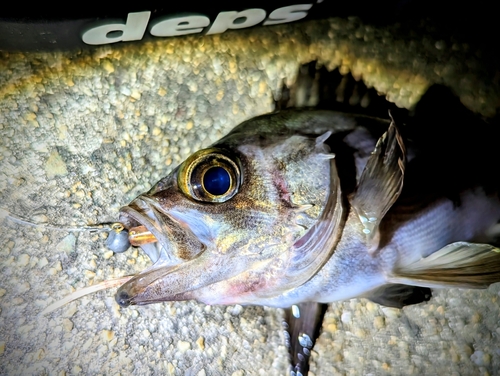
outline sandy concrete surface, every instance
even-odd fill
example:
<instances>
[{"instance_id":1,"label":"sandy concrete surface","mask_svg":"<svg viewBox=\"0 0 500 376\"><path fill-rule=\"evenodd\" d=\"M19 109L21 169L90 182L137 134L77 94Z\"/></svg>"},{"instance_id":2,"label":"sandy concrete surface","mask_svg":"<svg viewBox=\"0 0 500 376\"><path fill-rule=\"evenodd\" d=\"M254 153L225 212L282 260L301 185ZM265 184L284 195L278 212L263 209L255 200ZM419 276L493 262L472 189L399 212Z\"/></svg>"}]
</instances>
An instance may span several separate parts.
<instances>
[{"instance_id":1,"label":"sandy concrete surface","mask_svg":"<svg viewBox=\"0 0 500 376\"><path fill-rule=\"evenodd\" d=\"M114 302L113 290L100 292L71 303L46 316L39 315L44 308L78 288L142 270L150 263L137 250L115 255L105 248L105 234L79 233L20 225L8 220L8 213L39 223L61 226L76 226L116 220L118 209L160 179L192 152L215 141L244 119L273 110L273 96L278 94L282 82L293 83L299 64L315 60L362 78L401 106L412 106L430 84L438 82L451 87L468 107L487 116L493 115L500 97L494 74L483 68L480 56L467 45L453 39L411 38L398 34L398 28L376 29L353 19L332 19L207 36L157 40L153 42L114 45L78 52L0 53L0 316L0 374L5 375L282 375L287 373L287 354L281 329L282 311L257 307L217 307L187 302L169 303L122 309ZM438 290L430 302L396 311L360 299L332 304L327 313L322 334L311 356L311 375L494 375L500 368L500 284L483 291Z\"/></svg>"}]
</instances>

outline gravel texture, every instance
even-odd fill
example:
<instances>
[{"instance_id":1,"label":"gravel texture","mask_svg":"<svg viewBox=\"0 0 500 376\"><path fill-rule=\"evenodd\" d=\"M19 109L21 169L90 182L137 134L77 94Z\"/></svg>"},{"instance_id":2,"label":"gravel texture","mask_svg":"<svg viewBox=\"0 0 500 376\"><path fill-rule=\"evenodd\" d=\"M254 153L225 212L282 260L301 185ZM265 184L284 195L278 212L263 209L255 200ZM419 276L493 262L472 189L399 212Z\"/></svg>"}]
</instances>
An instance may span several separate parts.
<instances>
[{"instance_id":1,"label":"gravel texture","mask_svg":"<svg viewBox=\"0 0 500 376\"><path fill-rule=\"evenodd\" d=\"M281 329L282 311L258 307L220 307L184 302L120 309L114 300L113 291L100 292L67 305L44 317L39 313L51 303L84 286L142 270L150 263L137 250L115 255L105 248L105 234L68 232L15 224L6 217L9 213L35 222L67 227L115 221L119 207L147 189L191 153L214 142L242 120L270 111L283 81L291 85L300 64L314 60L354 74L404 108L414 105L429 85L440 82L452 88L469 108L486 116L494 116L500 97L497 74L483 64L484 52L452 38L435 38L435 33L425 29L399 34L397 26L379 29L352 19L334 19L226 33L221 35L158 40L153 42L114 45L75 52L30 53L0 53L0 64L0 280L0 375L71 375L75 374L138 375L284 375L287 371L287 354ZM402 374L493 375L500 369L499 284L484 291L444 290L435 292L431 302L397 311L362 300L334 303L327 312L322 334L311 356L311 375L398 375Z\"/></svg>"}]
</instances>

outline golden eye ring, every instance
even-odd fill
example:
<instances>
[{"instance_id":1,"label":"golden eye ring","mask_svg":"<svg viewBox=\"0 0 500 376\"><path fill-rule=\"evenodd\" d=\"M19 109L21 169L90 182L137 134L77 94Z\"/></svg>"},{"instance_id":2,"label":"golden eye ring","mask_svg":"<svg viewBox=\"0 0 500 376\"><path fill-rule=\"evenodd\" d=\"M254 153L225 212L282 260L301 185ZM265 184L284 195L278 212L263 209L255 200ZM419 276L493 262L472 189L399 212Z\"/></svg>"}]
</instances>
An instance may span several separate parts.
<instances>
[{"instance_id":1,"label":"golden eye ring","mask_svg":"<svg viewBox=\"0 0 500 376\"><path fill-rule=\"evenodd\" d=\"M197 152L192 155L180 166L177 177L178 185L181 191L189 198L199 201L213 203L222 203L232 198L238 191L242 181L241 164L238 158L225 150L216 148L209 148Z\"/></svg>"}]
</instances>

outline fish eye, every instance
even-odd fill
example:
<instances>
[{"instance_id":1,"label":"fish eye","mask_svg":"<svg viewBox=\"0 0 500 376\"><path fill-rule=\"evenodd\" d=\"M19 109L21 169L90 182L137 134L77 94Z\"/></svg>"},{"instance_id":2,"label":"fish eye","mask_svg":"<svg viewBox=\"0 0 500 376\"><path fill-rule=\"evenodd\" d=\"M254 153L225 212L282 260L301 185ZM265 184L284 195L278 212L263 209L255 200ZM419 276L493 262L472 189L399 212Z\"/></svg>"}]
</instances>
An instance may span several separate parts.
<instances>
[{"instance_id":1,"label":"fish eye","mask_svg":"<svg viewBox=\"0 0 500 376\"><path fill-rule=\"evenodd\" d=\"M209 193L215 196L219 196L224 194L230 189L231 178L228 171L224 167L216 166L208 169L205 173L202 180L203 184L203 188Z\"/></svg>"},{"instance_id":2,"label":"fish eye","mask_svg":"<svg viewBox=\"0 0 500 376\"><path fill-rule=\"evenodd\" d=\"M198 201L216 203L221 203L226 201L233 197L238 191L242 180L241 169L241 164L238 158L225 150L214 148L205 149L193 154L180 166L177 178L179 187L184 194L188 197Z\"/></svg>"}]
</instances>

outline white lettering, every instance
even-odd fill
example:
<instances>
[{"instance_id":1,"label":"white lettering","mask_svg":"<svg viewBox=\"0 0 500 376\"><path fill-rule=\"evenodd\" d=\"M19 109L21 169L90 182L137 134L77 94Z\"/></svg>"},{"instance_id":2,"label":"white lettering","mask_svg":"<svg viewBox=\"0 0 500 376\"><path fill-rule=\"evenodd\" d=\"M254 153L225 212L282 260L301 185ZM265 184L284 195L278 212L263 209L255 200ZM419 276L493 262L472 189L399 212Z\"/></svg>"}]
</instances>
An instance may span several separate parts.
<instances>
[{"instance_id":1,"label":"white lettering","mask_svg":"<svg viewBox=\"0 0 500 376\"><path fill-rule=\"evenodd\" d=\"M266 16L266 12L262 9L253 8L255 9L249 9L239 12L234 11L228 12L220 12L210 28L206 34L215 34L222 33L229 29L240 29L250 27L255 25L263 21Z\"/></svg>"},{"instance_id":2,"label":"white lettering","mask_svg":"<svg viewBox=\"0 0 500 376\"><path fill-rule=\"evenodd\" d=\"M299 20L304 18L307 16L307 12L312 6L312 4L298 4L280 8L275 10L270 14L268 19L262 24L266 26L279 24L291 22Z\"/></svg>"},{"instance_id":3,"label":"white lettering","mask_svg":"<svg viewBox=\"0 0 500 376\"><path fill-rule=\"evenodd\" d=\"M116 24L105 24L101 26L95 27L85 32L82 36L83 42L90 45L96 45L126 41L141 40L143 37L147 27L151 12L149 11L143 11L145 12L129 13L125 24L118 23Z\"/></svg>"},{"instance_id":4,"label":"white lettering","mask_svg":"<svg viewBox=\"0 0 500 376\"><path fill-rule=\"evenodd\" d=\"M220 12L210 26L210 19L206 16L199 14L187 15L179 17L168 17L155 21L149 30L152 35L158 37L168 37L199 33L208 26L207 34L215 34L222 33L230 29L241 29L254 26L264 21L263 25L268 26L296 21L305 18L309 10L314 4L297 4L276 9L270 13L266 20L266 10L256 8L239 11ZM83 33L82 39L86 44L97 45L126 41L141 40L147 28L151 13L149 10L144 12L129 13L125 23L115 23L109 24L103 23L88 30Z\"/></svg>"},{"instance_id":5,"label":"white lettering","mask_svg":"<svg viewBox=\"0 0 500 376\"><path fill-rule=\"evenodd\" d=\"M163 19L153 25L150 32L153 36L162 37L166 37L175 36L198 33L202 32L204 27L208 26L210 24L210 20L208 17L199 15L192 15L183 17Z\"/></svg>"}]
</instances>

